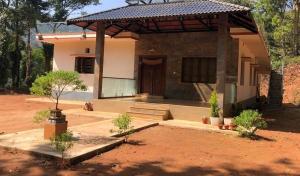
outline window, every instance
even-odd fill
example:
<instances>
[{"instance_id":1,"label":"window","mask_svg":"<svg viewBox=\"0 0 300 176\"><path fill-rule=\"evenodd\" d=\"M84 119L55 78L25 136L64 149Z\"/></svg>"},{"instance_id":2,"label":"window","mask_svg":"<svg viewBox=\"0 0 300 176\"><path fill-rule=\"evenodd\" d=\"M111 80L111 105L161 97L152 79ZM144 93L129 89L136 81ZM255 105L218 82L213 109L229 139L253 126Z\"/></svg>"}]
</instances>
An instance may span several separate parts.
<instances>
[{"instance_id":1,"label":"window","mask_svg":"<svg viewBox=\"0 0 300 176\"><path fill-rule=\"evenodd\" d=\"M182 82L195 83L216 83L216 58L206 58L194 57L190 57L188 58L183 58L182 63Z\"/></svg>"},{"instance_id":2,"label":"window","mask_svg":"<svg viewBox=\"0 0 300 176\"><path fill-rule=\"evenodd\" d=\"M76 57L75 60L75 71L79 72L77 73L89 74L93 74L94 72L94 66L95 58L85 57Z\"/></svg>"}]
</instances>

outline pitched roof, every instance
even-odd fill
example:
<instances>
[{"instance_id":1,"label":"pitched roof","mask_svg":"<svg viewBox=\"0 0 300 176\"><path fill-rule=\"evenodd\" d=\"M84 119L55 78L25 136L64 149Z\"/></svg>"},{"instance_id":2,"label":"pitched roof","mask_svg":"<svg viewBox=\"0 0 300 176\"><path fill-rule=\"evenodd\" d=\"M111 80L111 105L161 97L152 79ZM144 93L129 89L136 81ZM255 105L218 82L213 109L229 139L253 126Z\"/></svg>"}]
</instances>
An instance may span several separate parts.
<instances>
[{"instance_id":1,"label":"pitched roof","mask_svg":"<svg viewBox=\"0 0 300 176\"><path fill-rule=\"evenodd\" d=\"M64 22L50 22L46 23L38 23L37 26L38 33L44 34L59 33L72 33L81 32L83 31L82 27L80 27L73 25L68 25ZM88 29L87 31L89 31Z\"/></svg>"},{"instance_id":2,"label":"pitched roof","mask_svg":"<svg viewBox=\"0 0 300 176\"><path fill-rule=\"evenodd\" d=\"M192 15L211 14L231 12L241 12L250 11L250 9L246 7L218 1L214 0L196 0L192 1L175 2L165 3L160 3L137 5L131 5L119 8L101 12L81 17L68 20L68 23L84 22L95 21L107 21L111 20L132 19L150 18L161 17L179 16Z\"/></svg>"}]
</instances>

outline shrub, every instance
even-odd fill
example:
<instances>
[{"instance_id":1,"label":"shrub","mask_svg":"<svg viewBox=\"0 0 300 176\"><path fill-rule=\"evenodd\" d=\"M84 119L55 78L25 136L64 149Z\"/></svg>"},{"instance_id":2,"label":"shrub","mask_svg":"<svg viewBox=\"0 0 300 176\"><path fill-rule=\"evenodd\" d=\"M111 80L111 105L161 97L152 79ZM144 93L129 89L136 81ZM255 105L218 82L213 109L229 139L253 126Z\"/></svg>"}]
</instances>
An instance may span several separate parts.
<instances>
[{"instance_id":1,"label":"shrub","mask_svg":"<svg viewBox=\"0 0 300 176\"><path fill-rule=\"evenodd\" d=\"M113 124L118 128L117 133L119 134L128 133L126 134L125 135L125 142L129 141L128 140L130 130L134 127L132 125L131 127L132 119L128 114L123 114L121 115L117 118L113 120Z\"/></svg>"},{"instance_id":2,"label":"shrub","mask_svg":"<svg viewBox=\"0 0 300 176\"><path fill-rule=\"evenodd\" d=\"M59 99L62 95L68 93L64 91L70 91L68 92L72 91L83 90L83 91L87 89L85 85L83 83L79 78L79 74L77 72L63 71L54 71L56 72L51 72L44 76L38 77L34 82L30 90L32 94L40 96L47 96L56 100L55 108L58 110L58 107Z\"/></svg>"},{"instance_id":3,"label":"shrub","mask_svg":"<svg viewBox=\"0 0 300 176\"><path fill-rule=\"evenodd\" d=\"M215 92L214 90L211 94L209 102L210 103L211 111L211 117L219 117L219 110L220 110L218 106L218 102L216 90Z\"/></svg>"},{"instance_id":4,"label":"shrub","mask_svg":"<svg viewBox=\"0 0 300 176\"><path fill-rule=\"evenodd\" d=\"M72 132L68 131L66 132L56 136L55 137L51 139L51 145L54 146L55 150L61 154L61 158L62 158L61 166L64 166L65 164L65 154L69 149L73 147L73 136Z\"/></svg>"},{"instance_id":5,"label":"shrub","mask_svg":"<svg viewBox=\"0 0 300 176\"><path fill-rule=\"evenodd\" d=\"M33 118L33 122L39 124L43 122L50 117L50 111L48 110L43 110L38 112L37 112Z\"/></svg>"},{"instance_id":6,"label":"shrub","mask_svg":"<svg viewBox=\"0 0 300 176\"><path fill-rule=\"evenodd\" d=\"M244 110L239 116L235 117L233 123L237 126L237 130L241 136L250 137L250 138L254 136L256 131L259 129L262 129L267 127L267 123L265 121L261 116L262 116L258 111L254 110Z\"/></svg>"}]
</instances>

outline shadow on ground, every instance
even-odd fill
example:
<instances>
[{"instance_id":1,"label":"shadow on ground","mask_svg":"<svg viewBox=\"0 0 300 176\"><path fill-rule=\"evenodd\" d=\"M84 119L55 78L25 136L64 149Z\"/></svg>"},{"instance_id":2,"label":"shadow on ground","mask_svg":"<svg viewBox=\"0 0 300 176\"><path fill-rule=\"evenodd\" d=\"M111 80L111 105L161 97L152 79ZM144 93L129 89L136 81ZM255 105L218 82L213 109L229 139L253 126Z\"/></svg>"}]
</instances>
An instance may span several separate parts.
<instances>
[{"instance_id":1,"label":"shadow on ground","mask_svg":"<svg viewBox=\"0 0 300 176\"><path fill-rule=\"evenodd\" d=\"M39 168L38 174L46 176L59 175L57 176L70 175L78 176L87 175L103 175L108 176L112 175L125 176L133 175L162 176L195 176L202 175L200 176L212 175L216 176L231 175L254 175L258 176L281 175L285 175L288 173L282 172L275 172L270 168L264 165L254 168L250 168L242 169L236 168L234 164L230 163L226 163L216 166L215 168L211 167L187 167L179 171L174 172L165 170L164 167L165 167L164 163L157 161L138 163L129 167L122 168L121 169L117 163L106 164L108 165L98 164L84 163L78 164L67 169L60 169L55 166L51 165L49 161L45 160L33 160L29 162L24 162L21 168L17 168L17 170L10 171L5 171L5 167L3 163L9 162L0 158L0 174L7 175L34 175L32 168ZM288 167L293 168L294 163L287 159L283 158L273 163L282 164ZM297 174L288 174L293 176Z\"/></svg>"},{"instance_id":2,"label":"shadow on ground","mask_svg":"<svg viewBox=\"0 0 300 176\"><path fill-rule=\"evenodd\" d=\"M267 119L268 123L268 129L266 130L276 131L287 132L300 133L300 108L298 107L292 107L289 105L284 105L282 109L272 110L265 111L263 114L263 117Z\"/></svg>"}]
</instances>

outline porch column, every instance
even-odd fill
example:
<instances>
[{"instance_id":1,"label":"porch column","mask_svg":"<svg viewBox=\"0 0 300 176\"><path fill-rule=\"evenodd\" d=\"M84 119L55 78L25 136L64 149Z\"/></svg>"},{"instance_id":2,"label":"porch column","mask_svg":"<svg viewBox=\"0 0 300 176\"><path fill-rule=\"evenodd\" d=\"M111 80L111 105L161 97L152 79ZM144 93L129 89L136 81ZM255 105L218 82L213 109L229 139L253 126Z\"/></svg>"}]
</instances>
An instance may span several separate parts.
<instances>
[{"instance_id":1,"label":"porch column","mask_svg":"<svg viewBox=\"0 0 300 176\"><path fill-rule=\"evenodd\" d=\"M225 95L226 75L226 62L228 54L228 39L229 35L228 20L228 14L224 13L220 14L219 13L218 26L218 32L217 53L217 73L216 90L218 98L219 107L223 112L224 115L227 114L225 104Z\"/></svg>"},{"instance_id":2,"label":"porch column","mask_svg":"<svg viewBox=\"0 0 300 176\"><path fill-rule=\"evenodd\" d=\"M103 71L104 53L104 47L105 31L105 27L103 23L99 22L97 22L96 27L97 25L96 35L96 39L95 58L94 77L93 96L94 99L100 99L102 95L102 89L103 75Z\"/></svg>"}]
</instances>

